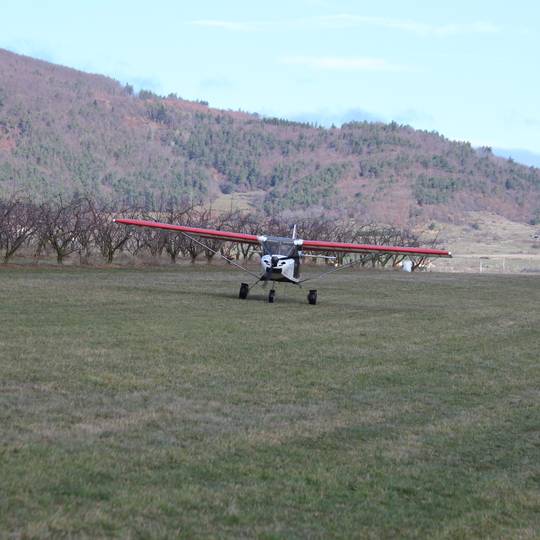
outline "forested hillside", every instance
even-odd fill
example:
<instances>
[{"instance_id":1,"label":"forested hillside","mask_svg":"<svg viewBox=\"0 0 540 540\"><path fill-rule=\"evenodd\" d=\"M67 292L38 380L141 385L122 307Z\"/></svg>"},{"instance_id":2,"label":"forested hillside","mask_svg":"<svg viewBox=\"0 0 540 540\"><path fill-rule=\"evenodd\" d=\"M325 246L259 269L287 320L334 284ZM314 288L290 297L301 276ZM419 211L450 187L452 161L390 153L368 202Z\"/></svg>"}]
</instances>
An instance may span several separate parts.
<instances>
[{"instance_id":1,"label":"forested hillside","mask_svg":"<svg viewBox=\"0 0 540 540\"><path fill-rule=\"evenodd\" d=\"M39 200L58 194L91 193L94 197L141 205L151 211L164 196L209 201L234 192L251 192L253 204L269 213L280 211L321 211L400 225L435 218L455 222L467 210L488 210L518 221L533 222L540 219L540 170L494 156L489 148L475 149L468 143L450 141L436 133L429 133L393 123L353 123L330 129L238 112L212 109L203 102L190 102L173 95L163 98L145 90L135 94L131 87L105 77L88 74L0 50L0 196L20 190Z\"/></svg>"}]
</instances>

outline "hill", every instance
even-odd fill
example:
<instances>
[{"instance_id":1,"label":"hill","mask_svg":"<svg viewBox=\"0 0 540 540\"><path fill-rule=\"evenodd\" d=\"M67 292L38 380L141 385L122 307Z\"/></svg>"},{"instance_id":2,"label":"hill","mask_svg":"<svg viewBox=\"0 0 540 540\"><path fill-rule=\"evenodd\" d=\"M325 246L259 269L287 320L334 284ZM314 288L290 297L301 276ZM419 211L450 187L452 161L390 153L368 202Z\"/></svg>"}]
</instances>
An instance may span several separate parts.
<instances>
[{"instance_id":1,"label":"hill","mask_svg":"<svg viewBox=\"0 0 540 540\"><path fill-rule=\"evenodd\" d=\"M261 118L254 114L213 109L203 102L190 102L173 95L162 97L144 90L135 95L132 88L106 77L89 74L0 50L0 195L22 189L38 200L59 193L88 192L104 198L119 198L129 203L140 203L152 210L162 195L209 201L234 200L234 195L267 212L316 210L377 220L398 225L413 221L440 220L458 222L470 211L489 211L513 220L531 223L540 220L540 170L494 156L489 148L475 150L468 142L453 142L436 133L421 131L394 123L352 123L330 129L278 119Z\"/></svg>"}]
</instances>

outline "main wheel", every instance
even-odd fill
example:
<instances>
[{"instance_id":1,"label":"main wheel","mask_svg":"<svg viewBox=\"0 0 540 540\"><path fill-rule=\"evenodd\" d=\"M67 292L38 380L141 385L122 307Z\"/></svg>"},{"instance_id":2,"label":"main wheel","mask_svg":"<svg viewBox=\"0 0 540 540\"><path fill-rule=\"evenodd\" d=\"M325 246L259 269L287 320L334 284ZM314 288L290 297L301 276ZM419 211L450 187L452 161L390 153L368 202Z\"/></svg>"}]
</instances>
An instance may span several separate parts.
<instances>
[{"instance_id":1,"label":"main wheel","mask_svg":"<svg viewBox=\"0 0 540 540\"><path fill-rule=\"evenodd\" d=\"M240 287L239 296L240 299L246 299L248 295L249 289L249 285L246 283L242 283Z\"/></svg>"},{"instance_id":2,"label":"main wheel","mask_svg":"<svg viewBox=\"0 0 540 540\"><path fill-rule=\"evenodd\" d=\"M268 300L269 303L274 303L275 297L275 290L273 289L271 289L269 293Z\"/></svg>"},{"instance_id":3,"label":"main wheel","mask_svg":"<svg viewBox=\"0 0 540 540\"><path fill-rule=\"evenodd\" d=\"M311 305L316 305L317 301L317 290L310 290L307 296L308 302Z\"/></svg>"}]
</instances>

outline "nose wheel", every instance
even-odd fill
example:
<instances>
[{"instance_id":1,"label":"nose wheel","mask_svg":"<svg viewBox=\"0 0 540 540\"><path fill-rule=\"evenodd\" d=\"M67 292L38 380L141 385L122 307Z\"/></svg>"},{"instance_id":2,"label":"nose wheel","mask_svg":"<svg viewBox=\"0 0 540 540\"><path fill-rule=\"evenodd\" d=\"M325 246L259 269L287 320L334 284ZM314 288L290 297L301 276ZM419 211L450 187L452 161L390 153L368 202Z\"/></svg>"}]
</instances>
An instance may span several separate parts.
<instances>
[{"instance_id":1,"label":"nose wheel","mask_svg":"<svg viewBox=\"0 0 540 540\"><path fill-rule=\"evenodd\" d=\"M317 290L310 290L307 296L308 302L311 305L316 305L317 301Z\"/></svg>"},{"instance_id":2,"label":"nose wheel","mask_svg":"<svg viewBox=\"0 0 540 540\"><path fill-rule=\"evenodd\" d=\"M268 302L270 303L274 303L275 299L275 293L276 293L275 289L271 289L268 296Z\"/></svg>"},{"instance_id":3,"label":"nose wheel","mask_svg":"<svg viewBox=\"0 0 540 540\"><path fill-rule=\"evenodd\" d=\"M240 299L246 299L248 295L249 291L249 285L246 283L242 283L240 287L239 296Z\"/></svg>"}]
</instances>

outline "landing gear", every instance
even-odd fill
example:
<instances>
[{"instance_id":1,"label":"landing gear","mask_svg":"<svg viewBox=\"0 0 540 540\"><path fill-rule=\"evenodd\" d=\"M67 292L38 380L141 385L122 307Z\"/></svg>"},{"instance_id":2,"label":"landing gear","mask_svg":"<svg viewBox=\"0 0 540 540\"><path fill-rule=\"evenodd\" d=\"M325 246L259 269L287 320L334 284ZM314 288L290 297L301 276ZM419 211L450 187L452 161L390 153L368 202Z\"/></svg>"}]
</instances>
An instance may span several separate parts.
<instances>
[{"instance_id":1,"label":"landing gear","mask_svg":"<svg viewBox=\"0 0 540 540\"><path fill-rule=\"evenodd\" d=\"M268 296L268 302L270 303L274 303L275 299L275 289L271 289Z\"/></svg>"},{"instance_id":2,"label":"landing gear","mask_svg":"<svg viewBox=\"0 0 540 540\"><path fill-rule=\"evenodd\" d=\"M246 283L242 283L240 287L239 296L240 299L246 299L248 295L249 289L249 285Z\"/></svg>"},{"instance_id":3,"label":"landing gear","mask_svg":"<svg viewBox=\"0 0 540 540\"><path fill-rule=\"evenodd\" d=\"M310 290L307 296L308 302L311 305L316 305L317 301L317 290L313 289L314 290Z\"/></svg>"}]
</instances>

